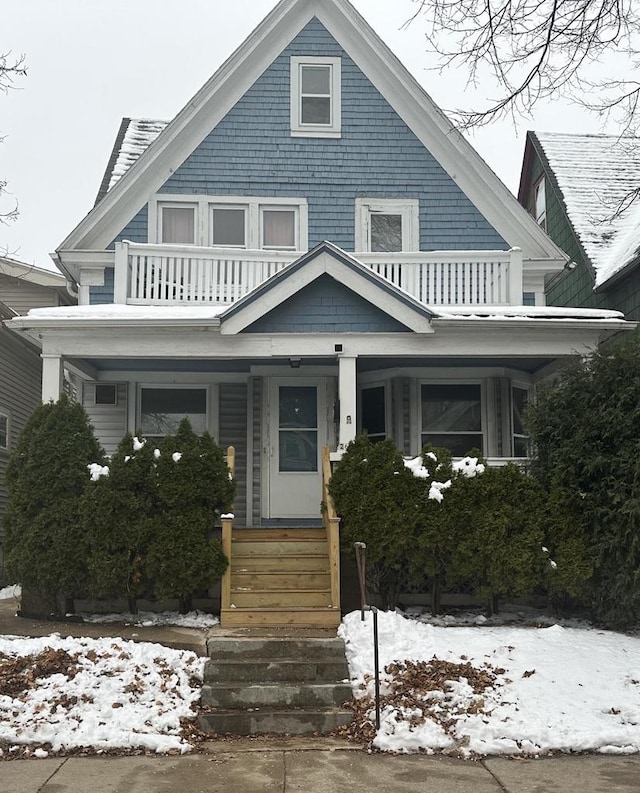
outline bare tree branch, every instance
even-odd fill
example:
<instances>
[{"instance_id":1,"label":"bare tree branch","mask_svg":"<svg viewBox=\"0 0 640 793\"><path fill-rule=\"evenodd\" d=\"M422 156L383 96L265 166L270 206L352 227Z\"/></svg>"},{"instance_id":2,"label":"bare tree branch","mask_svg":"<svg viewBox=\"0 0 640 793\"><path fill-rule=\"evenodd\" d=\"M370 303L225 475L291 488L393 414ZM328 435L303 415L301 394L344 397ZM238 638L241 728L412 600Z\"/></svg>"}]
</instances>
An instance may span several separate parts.
<instances>
[{"instance_id":1,"label":"bare tree branch","mask_svg":"<svg viewBox=\"0 0 640 793\"><path fill-rule=\"evenodd\" d=\"M425 20L427 45L440 57L439 70L460 66L467 70L468 85L486 85L489 78L498 88L499 93L485 108L452 110L453 118L463 127L480 126L511 113L530 113L537 101L560 93L600 114L615 114L618 121L627 132L634 128L640 88L640 0L413 0L417 8L405 26ZM595 66L600 70L603 64L611 68L615 79L594 80L591 73Z\"/></svg>"},{"instance_id":2,"label":"bare tree branch","mask_svg":"<svg viewBox=\"0 0 640 793\"><path fill-rule=\"evenodd\" d=\"M26 75L26 69L25 56L23 55L12 57L11 52L0 53L0 92L7 93L10 89L15 88L14 81L18 78ZM0 223L7 224L17 219L18 215L18 204L15 200L12 207L7 210L0 209ZM7 182L0 178L0 199L7 194ZM0 136L0 144L5 139Z\"/></svg>"}]
</instances>

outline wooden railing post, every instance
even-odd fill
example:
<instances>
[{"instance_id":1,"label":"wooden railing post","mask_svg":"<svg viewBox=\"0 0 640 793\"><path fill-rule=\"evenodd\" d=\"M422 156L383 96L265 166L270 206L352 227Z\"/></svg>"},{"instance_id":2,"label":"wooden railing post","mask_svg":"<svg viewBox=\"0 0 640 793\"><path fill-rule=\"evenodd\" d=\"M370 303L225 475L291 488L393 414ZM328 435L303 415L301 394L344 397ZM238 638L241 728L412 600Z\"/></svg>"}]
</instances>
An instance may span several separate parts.
<instances>
[{"instance_id":1,"label":"wooden railing post","mask_svg":"<svg viewBox=\"0 0 640 793\"><path fill-rule=\"evenodd\" d=\"M324 519L327 539L330 567L331 606L340 609L340 540L339 533L340 519L336 513L334 504L328 489L331 476L331 467L328 447L323 447L322 456Z\"/></svg>"},{"instance_id":2,"label":"wooden railing post","mask_svg":"<svg viewBox=\"0 0 640 793\"><path fill-rule=\"evenodd\" d=\"M126 242L119 242L115 244L114 271L114 303L121 304L126 304L129 296L129 244Z\"/></svg>"},{"instance_id":3,"label":"wooden railing post","mask_svg":"<svg viewBox=\"0 0 640 793\"><path fill-rule=\"evenodd\" d=\"M228 565L223 575L221 582L221 624L223 624L225 612L231 608L231 573L233 521L234 516L231 512L221 516L222 532L222 550L228 561ZM230 477L235 479L235 449L232 445L227 448L226 459Z\"/></svg>"}]
</instances>

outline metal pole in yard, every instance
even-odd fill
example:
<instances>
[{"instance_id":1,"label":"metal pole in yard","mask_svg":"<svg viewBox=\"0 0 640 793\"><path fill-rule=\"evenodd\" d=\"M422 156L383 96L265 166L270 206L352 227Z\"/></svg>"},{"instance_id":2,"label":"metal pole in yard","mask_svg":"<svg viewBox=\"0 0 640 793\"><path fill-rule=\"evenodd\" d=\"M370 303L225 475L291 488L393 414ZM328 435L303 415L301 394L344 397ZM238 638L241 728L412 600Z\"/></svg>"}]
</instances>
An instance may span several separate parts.
<instances>
[{"instance_id":1,"label":"metal pole in yard","mask_svg":"<svg viewBox=\"0 0 640 793\"><path fill-rule=\"evenodd\" d=\"M374 650L374 664L375 686L375 698L376 720L376 730L380 730L380 685L379 662L378 620L378 609L375 607L371 607L371 611L373 614Z\"/></svg>"}]
</instances>

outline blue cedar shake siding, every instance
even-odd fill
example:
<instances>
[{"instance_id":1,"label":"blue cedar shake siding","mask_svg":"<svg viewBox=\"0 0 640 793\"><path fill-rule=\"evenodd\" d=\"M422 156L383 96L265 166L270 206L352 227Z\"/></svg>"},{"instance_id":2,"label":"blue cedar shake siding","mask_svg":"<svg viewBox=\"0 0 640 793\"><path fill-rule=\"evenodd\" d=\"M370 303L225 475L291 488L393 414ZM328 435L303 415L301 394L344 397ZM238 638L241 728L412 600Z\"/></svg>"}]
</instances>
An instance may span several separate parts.
<instances>
[{"instance_id":1,"label":"blue cedar shake siding","mask_svg":"<svg viewBox=\"0 0 640 793\"><path fill-rule=\"evenodd\" d=\"M281 54L162 187L159 193L307 198L309 210L309 248L326 239L348 251L354 250L355 198L420 198L420 249L425 250L505 249L509 247L458 187L317 19L313 19ZM292 137L290 129L290 56L340 56L342 79L342 137L338 139ZM146 241L147 219L145 207L116 239Z\"/></svg>"},{"instance_id":2,"label":"blue cedar shake siding","mask_svg":"<svg viewBox=\"0 0 640 793\"><path fill-rule=\"evenodd\" d=\"M261 333L324 333L373 332L410 332L408 328L328 275L322 275L248 328L246 332Z\"/></svg>"}]
</instances>

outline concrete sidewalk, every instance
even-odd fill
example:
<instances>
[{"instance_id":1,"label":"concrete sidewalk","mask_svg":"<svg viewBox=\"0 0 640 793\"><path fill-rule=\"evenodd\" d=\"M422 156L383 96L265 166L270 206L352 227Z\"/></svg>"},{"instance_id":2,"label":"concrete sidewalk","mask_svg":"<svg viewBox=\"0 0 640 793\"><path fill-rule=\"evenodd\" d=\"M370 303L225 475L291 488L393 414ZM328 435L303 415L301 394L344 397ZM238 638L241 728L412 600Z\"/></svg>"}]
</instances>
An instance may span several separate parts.
<instances>
[{"instance_id":1,"label":"concrete sidewalk","mask_svg":"<svg viewBox=\"0 0 640 793\"><path fill-rule=\"evenodd\" d=\"M181 757L158 757L70 758L0 762L0 793L188 793L356 793L627 793L640 790L640 757L563 757L534 760L490 759L481 762L460 760L446 757L370 755L363 751L281 749L264 750L243 746L227 747L206 754Z\"/></svg>"}]
</instances>

